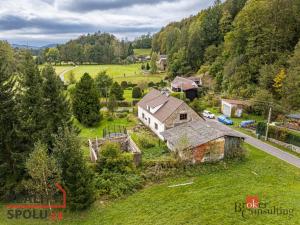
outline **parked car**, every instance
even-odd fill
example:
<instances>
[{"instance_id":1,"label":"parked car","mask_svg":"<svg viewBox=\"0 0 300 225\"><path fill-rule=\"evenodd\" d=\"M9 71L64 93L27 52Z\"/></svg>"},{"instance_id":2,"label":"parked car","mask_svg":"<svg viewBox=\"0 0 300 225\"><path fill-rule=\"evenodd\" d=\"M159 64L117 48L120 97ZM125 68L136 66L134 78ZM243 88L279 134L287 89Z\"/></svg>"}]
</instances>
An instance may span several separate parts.
<instances>
[{"instance_id":1,"label":"parked car","mask_svg":"<svg viewBox=\"0 0 300 225\"><path fill-rule=\"evenodd\" d=\"M228 117L224 116L226 115L222 115L218 117L218 121L226 125L233 125L233 121Z\"/></svg>"},{"instance_id":2,"label":"parked car","mask_svg":"<svg viewBox=\"0 0 300 225\"><path fill-rule=\"evenodd\" d=\"M208 110L204 110L203 112L203 116L210 119L214 119L215 117L215 115L209 111Z\"/></svg>"},{"instance_id":3,"label":"parked car","mask_svg":"<svg viewBox=\"0 0 300 225\"><path fill-rule=\"evenodd\" d=\"M248 121L243 121L240 123L240 127L244 128L248 127L252 125L257 121L253 120L246 120Z\"/></svg>"}]
</instances>

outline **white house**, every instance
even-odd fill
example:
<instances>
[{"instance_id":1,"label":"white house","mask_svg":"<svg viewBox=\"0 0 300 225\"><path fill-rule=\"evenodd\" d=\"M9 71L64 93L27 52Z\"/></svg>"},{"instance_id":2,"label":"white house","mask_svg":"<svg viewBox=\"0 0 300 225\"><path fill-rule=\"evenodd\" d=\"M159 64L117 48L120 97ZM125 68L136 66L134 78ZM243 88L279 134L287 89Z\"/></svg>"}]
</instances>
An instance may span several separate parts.
<instances>
[{"instance_id":1,"label":"white house","mask_svg":"<svg viewBox=\"0 0 300 225\"><path fill-rule=\"evenodd\" d=\"M183 101L171 96L167 93L153 89L137 104L138 108L138 118L156 134L160 139L165 140L161 134L163 132L166 130L182 124L196 120L203 119L194 111Z\"/></svg>"}]
</instances>

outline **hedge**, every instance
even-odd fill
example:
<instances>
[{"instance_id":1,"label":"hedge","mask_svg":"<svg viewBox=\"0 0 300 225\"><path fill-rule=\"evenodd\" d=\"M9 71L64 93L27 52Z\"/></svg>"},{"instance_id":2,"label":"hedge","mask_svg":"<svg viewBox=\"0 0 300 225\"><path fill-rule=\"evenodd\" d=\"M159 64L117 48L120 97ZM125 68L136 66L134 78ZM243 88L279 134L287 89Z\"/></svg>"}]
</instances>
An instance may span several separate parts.
<instances>
[{"instance_id":1,"label":"hedge","mask_svg":"<svg viewBox=\"0 0 300 225\"><path fill-rule=\"evenodd\" d=\"M269 128L268 137L284 142L290 144L300 147L300 137L292 133L287 129L274 126L269 126ZM262 122L259 122L256 129L256 133L264 136L266 132L266 127L267 127L266 123Z\"/></svg>"}]
</instances>

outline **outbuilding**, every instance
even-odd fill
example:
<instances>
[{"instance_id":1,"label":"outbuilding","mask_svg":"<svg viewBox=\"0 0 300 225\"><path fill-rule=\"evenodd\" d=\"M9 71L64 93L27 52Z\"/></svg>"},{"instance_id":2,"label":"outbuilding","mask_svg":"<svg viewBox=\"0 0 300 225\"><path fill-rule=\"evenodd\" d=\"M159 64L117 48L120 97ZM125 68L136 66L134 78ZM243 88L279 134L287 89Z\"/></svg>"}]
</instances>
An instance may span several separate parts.
<instances>
[{"instance_id":1,"label":"outbuilding","mask_svg":"<svg viewBox=\"0 0 300 225\"><path fill-rule=\"evenodd\" d=\"M245 108L250 106L250 103L247 101L240 100L226 99L222 99L221 104L221 110L224 115L230 117L242 117L243 111Z\"/></svg>"},{"instance_id":2,"label":"outbuilding","mask_svg":"<svg viewBox=\"0 0 300 225\"><path fill-rule=\"evenodd\" d=\"M199 121L190 122L173 128L165 131L161 133L167 143L168 148L179 156L182 160L187 161L193 163L198 163L205 162L216 161L220 160L224 158L232 158L240 155L244 152L241 145L244 139L242 136L226 128L219 127L221 126L213 122L211 123L204 121L197 120Z\"/></svg>"}]
</instances>

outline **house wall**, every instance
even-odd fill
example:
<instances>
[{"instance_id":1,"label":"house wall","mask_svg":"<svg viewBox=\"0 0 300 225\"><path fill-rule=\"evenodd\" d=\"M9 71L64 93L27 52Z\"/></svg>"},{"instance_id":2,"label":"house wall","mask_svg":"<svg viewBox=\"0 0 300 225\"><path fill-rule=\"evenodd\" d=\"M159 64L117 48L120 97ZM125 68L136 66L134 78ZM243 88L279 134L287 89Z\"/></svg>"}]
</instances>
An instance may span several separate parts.
<instances>
[{"instance_id":1,"label":"house wall","mask_svg":"<svg viewBox=\"0 0 300 225\"><path fill-rule=\"evenodd\" d=\"M166 130L172 128L181 124L184 123L192 121L201 119L201 117L185 103L184 103L168 118L164 121L165 128ZM180 114L182 113L187 113L187 119L185 120L180 120Z\"/></svg>"},{"instance_id":2,"label":"house wall","mask_svg":"<svg viewBox=\"0 0 300 225\"><path fill-rule=\"evenodd\" d=\"M164 131L165 131L165 125L163 124L147 111L140 107L138 107L138 118L148 127L162 140L164 140L162 136L159 134ZM158 126L158 127L156 130L155 126L155 122ZM150 119L150 124L149 121L149 117ZM143 115L144 113L144 117L143 119Z\"/></svg>"}]
</instances>

